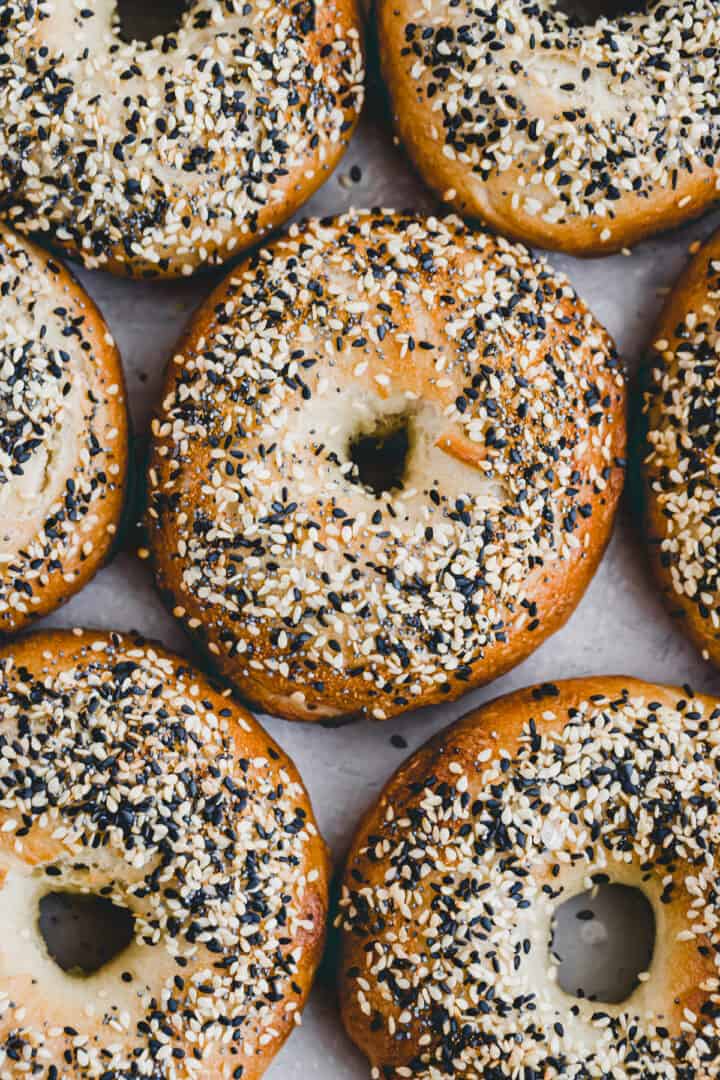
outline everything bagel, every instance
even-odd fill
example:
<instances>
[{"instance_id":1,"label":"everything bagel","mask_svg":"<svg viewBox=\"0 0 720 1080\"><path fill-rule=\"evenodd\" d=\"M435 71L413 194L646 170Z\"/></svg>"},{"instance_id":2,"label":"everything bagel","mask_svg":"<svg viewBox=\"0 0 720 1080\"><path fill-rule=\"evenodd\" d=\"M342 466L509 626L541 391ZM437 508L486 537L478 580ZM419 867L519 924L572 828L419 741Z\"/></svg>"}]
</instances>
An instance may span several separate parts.
<instances>
[{"instance_id":1,"label":"everything bagel","mask_svg":"<svg viewBox=\"0 0 720 1080\"><path fill-rule=\"evenodd\" d=\"M153 428L147 524L157 580L175 614L208 651L217 666L259 707L291 718L318 719L363 713L378 719L458 695L519 662L564 622L581 597L607 543L623 479L625 392L622 370L610 339L562 276L505 241L467 230L457 218L444 221L378 212L307 223L239 267L202 307L169 367L164 394Z\"/></svg>"},{"instance_id":2,"label":"everything bagel","mask_svg":"<svg viewBox=\"0 0 720 1080\"><path fill-rule=\"evenodd\" d=\"M37 616L47 614L80 589L102 565L115 541L124 503L128 456L128 425L123 374L119 355L105 322L86 292L56 260L6 227L0 226L0 547L0 632L16 632Z\"/></svg>"},{"instance_id":3,"label":"everything bagel","mask_svg":"<svg viewBox=\"0 0 720 1080\"><path fill-rule=\"evenodd\" d=\"M720 701L624 678L605 677L542 685L501 698L466 717L412 756L394 776L360 826L348 858L338 916L342 937L340 988L343 1017L349 1033L370 1060L374 1080L514 1080L524 1078L587 1080L611 1077L716 1078L720 1043L720 925L717 902L720 866L716 840L720 826ZM607 882L641 889L653 911L656 930L652 960L629 997L618 1005L571 995L560 988L551 943L554 914L563 901Z\"/></svg>"},{"instance_id":4,"label":"everything bagel","mask_svg":"<svg viewBox=\"0 0 720 1080\"><path fill-rule=\"evenodd\" d=\"M148 43L122 41L113 0L6 0L0 13L0 199L13 226L24 231L49 232L54 242L83 259L86 265L141 276L178 276L224 260L288 218L330 174L347 143L363 101L363 65L355 0L192 0L177 31Z\"/></svg>"},{"instance_id":5,"label":"everything bagel","mask_svg":"<svg viewBox=\"0 0 720 1080\"><path fill-rule=\"evenodd\" d=\"M645 525L653 568L668 608L707 659L720 666L720 529L717 506L720 487L720 378L718 374L718 348L720 344L720 233L703 245L671 292L654 333L644 401L645 423L642 468L645 499Z\"/></svg>"},{"instance_id":6,"label":"everything bagel","mask_svg":"<svg viewBox=\"0 0 720 1080\"><path fill-rule=\"evenodd\" d=\"M552 0L379 0L378 13L381 55L396 127L416 166L430 186L460 213L478 218L503 234L531 243L576 254L597 255L616 250L699 214L718 198L720 129L716 90L720 79L720 7L716 0L652 0L643 12L581 26Z\"/></svg>"},{"instance_id":7,"label":"everything bagel","mask_svg":"<svg viewBox=\"0 0 720 1080\"><path fill-rule=\"evenodd\" d=\"M327 858L305 790L292 764L252 718L183 661L152 645L114 634L53 632L29 636L0 655L0 916L4 930L0 950L0 1073L5 1080L34 1076L49 1080L107 1080L112 1077L195 1080L211 1077L257 1080L297 1022L322 950L327 906ZM64 971L51 956L39 929L38 910L44 896L57 894L99 897L131 915L132 931L130 944L96 971Z\"/></svg>"}]
</instances>

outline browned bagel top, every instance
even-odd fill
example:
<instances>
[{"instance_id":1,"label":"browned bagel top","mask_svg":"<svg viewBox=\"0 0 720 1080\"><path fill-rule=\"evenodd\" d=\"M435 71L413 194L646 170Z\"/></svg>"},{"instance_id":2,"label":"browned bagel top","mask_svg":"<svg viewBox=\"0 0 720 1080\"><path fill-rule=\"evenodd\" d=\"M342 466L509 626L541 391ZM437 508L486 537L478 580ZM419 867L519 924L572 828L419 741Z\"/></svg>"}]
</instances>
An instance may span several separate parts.
<instances>
[{"instance_id":1,"label":"browned bagel top","mask_svg":"<svg viewBox=\"0 0 720 1080\"><path fill-rule=\"evenodd\" d=\"M294 766L251 716L185 662L152 644L115 634L87 631L41 633L20 640L0 655L0 907L7 934L0 948L0 1070L5 1079L35 1074L62 1080L96 1080L113 1076L190 1080L202 1076L258 1078L299 1018L322 949L327 905L327 858L305 790ZM99 894L133 914L133 940L126 950L98 971L83 978L63 971L49 958L37 929L37 901L44 893L59 892Z\"/></svg>"},{"instance_id":2,"label":"browned bagel top","mask_svg":"<svg viewBox=\"0 0 720 1080\"><path fill-rule=\"evenodd\" d=\"M3 225L0 229L0 631L16 631L37 615L47 613L82 586L102 564L115 539L124 499L128 451L128 422L121 360L106 323L85 291L55 259Z\"/></svg>"},{"instance_id":3,"label":"browned bagel top","mask_svg":"<svg viewBox=\"0 0 720 1080\"><path fill-rule=\"evenodd\" d=\"M462 213L479 217L502 233L541 246L591 255L613 251L697 214L717 198L720 133L716 103L720 51L720 8L716 0L653 0L639 11L582 25L553 0L379 0L379 26L383 69L390 88L396 125L420 171L440 195Z\"/></svg>"},{"instance_id":4,"label":"browned bagel top","mask_svg":"<svg viewBox=\"0 0 720 1080\"><path fill-rule=\"evenodd\" d=\"M227 259L282 222L327 178L346 146L363 102L363 66L359 14L353 0L190 0L176 30L149 43L122 40L115 4L94 0L6 0L0 28L0 190L4 212L17 229L50 232L55 242L82 258L87 265L142 276L178 276Z\"/></svg>"},{"instance_id":5,"label":"browned bagel top","mask_svg":"<svg viewBox=\"0 0 720 1080\"><path fill-rule=\"evenodd\" d=\"M646 523L654 568L663 587L671 611L682 613L684 626L708 659L720 662L720 378L717 355L720 344L720 235L716 234L699 251L673 289L654 332L644 404L647 429L643 465L646 501Z\"/></svg>"},{"instance_id":6,"label":"browned bagel top","mask_svg":"<svg viewBox=\"0 0 720 1080\"><path fill-rule=\"evenodd\" d=\"M449 1076L497 1080L524 1075L581 1080L610 1076L716 1078L720 1039L720 920L718 916L720 797L720 700L622 677L599 677L539 685L493 701L438 735L399 769L361 824L348 856L338 920L342 929L341 1002L347 1030L371 1060L376 1078L435 1080ZM651 965L627 1000L614 1005L572 996L559 989L551 946L553 914L562 901L608 880L642 889L653 908L657 935Z\"/></svg>"},{"instance_id":7,"label":"browned bagel top","mask_svg":"<svg viewBox=\"0 0 720 1080\"><path fill-rule=\"evenodd\" d=\"M457 694L523 657L574 608L607 541L623 480L625 390L622 370L611 341L563 276L508 242L470 231L455 217L443 221L378 211L307 223L239 267L202 308L169 367L164 397L153 428L148 526L158 580L187 626L197 631L221 668L255 701L284 715L314 718L364 711L379 719L430 700ZM362 439L382 438L404 431L407 450L401 475L366 479L354 455Z\"/></svg>"}]
</instances>

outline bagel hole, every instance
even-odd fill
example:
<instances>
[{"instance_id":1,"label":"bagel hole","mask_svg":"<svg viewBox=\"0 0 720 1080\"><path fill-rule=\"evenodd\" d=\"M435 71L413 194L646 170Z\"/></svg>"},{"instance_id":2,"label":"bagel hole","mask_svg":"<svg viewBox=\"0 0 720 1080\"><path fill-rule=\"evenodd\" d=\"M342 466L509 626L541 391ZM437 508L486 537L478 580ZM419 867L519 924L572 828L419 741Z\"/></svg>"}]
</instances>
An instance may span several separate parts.
<instances>
[{"instance_id":1,"label":"bagel hole","mask_svg":"<svg viewBox=\"0 0 720 1080\"><path fill-rule=\"evenodd\" d=\"M618 1004L629 998L640 983L639 974L648 971L652 961L655 938L655 918L651 905L641 890L624 885L603 883L592 890L573 897L557 907L550 949L558 962L558 985L566 994L609 1004Z\"/></svg>"},{"instance_id":2,"label":"bagel hole","mask_svg":"<svg viewBox=\"0 0 720 1080\"><path fill-rule=\"evenodd\" d=\"M557 8L568 16L574 25L592 26L602 17L616 22L623 17L633 15L643 10L645 5L639 0L558 0Z\"/></svg>"},{"instance_id":3,"label":"bagel hole","mask_svg":"<svg viewBox=\"0 0 720 1080\"><path fill-rule=\"evenodd\" d=\"M156 38L166 36L177 31L188 5L188 0L126 0L117 0L117 9L118 31L121 39L127 43L138 42L149 44Z\"/></svg>"},{"instance_id":4,"label":"bagel hole","mask_svg":"<svg viewBox=\"0 0 720 1080\"><path fill-rule=\"evenodd\" d=\"M126 949L132 942L134 935L134 919L130 911L115 904L103 896L62 892L46 894L39 902L39 928L50 955L57 965L69 974L88 975L98 971Z\"/></svg>"},{"instance_id":5,"label":"bagel hole","mask_svg":"<svg viewBox=\"0 0 720 1080\"><path fill-rule=\"evenodd\" d=\"M350 476L378 496L395 489L403 488L410 445L410 417L406 415L384 417L370 430L359 432L350 440L348 454L355 468Z\"/></svg>"}]
</instances>

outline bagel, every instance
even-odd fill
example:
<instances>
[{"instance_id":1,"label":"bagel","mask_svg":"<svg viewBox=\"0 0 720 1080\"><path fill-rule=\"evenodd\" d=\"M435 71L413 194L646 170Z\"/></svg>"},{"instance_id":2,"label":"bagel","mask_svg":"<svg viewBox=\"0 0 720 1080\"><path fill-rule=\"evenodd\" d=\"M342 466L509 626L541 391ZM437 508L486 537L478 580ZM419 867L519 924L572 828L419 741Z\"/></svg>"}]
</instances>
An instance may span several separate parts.
<instances>
[{"instance_id":1,"label":"bagel","mask_svg":"<svg viewBox=\"0 0 720 1080\"><path fill-rule=\"evenodd\" d=\"M22 231L43 232L87 265L137 276L180 276L231 257L288 218L328 176L344 151L363 102L363 65L356 0L190 0L177 30L148 43L123 41L114 0L5 0L0 21L0 198L9 222Z\"/></svg>"},{"instance_id":2,"label":"bagel","mask_svg":"<svg viewBox=\"0 0 720 1080\"><path fill-rule=\"evenodd\" d=\"M37 616L50 612L80 589L102 565L114 543L124 503L128 457L128 426L121 360L104 320L82 288L58 263L28 241L0 225L0 632L15 632Z\"/></svg>"},{"instance_id":3,"label":"bagel","mask_svg":"<svg viewBox=\"0 0 720 1080\"><path fill-rule=\"evenodd\" d=\"M717 508L720 488L720 440L718 350L720 343L720 232L701 248L670 294L655 331L651 357L647 368L644 398L642 479L644 488L645 530L649 542L650 560L668 608L705 657L720 666L720 527Z\"/></svg>"},{"instance_id":4,"label":"bagel","mask_svg":"<svg viewBox=\"0 0 720 1080\"><path fill-rule=\"evenodd\" d=\"M544 247L581 255L600 255L617 250L698 215L718 198L720 138L716 91L720 76L720 8L715 0L652 0L643 12L583 25L560 9L556 0L452 1L378 0L378 19L381 59L396 128L419 172L439 196L461 213L480 220L505 235Z\"/></svg>"},{"instance_id":5,"label":"bagel","mask_svg":"<svg viewBox=\"0 0 720 1080\"><path fill-rule=\"evenodd\" d=\"M4 931L0 952L0 1073L5 1080L36 1075L52 1080L148 1077L164 1080L259 1078L297 1021L321 953L327 904L327 858L304 788L291 762L250 716L183 661L150 644L114 634L57 632L28 637L0 655L0 909ZM37 910L45 895L101 896L132 917L132 942L93 974L63 970L52 957L39 930Z\"/></svg>"},{"instance_id":6,"label":"bagel","mask_svg":"<svg viewBox=\"0 0 720 1080\"><path fill-rule=\"evenodd\" d=\"M468 231L456 217L443 221L377 212L306 223L237 269L200 310L169 368L163 398L153 428L149 475L148 535L157 580L176 616L196 635L216 665L258 708L290 718L310 720L364 714L379 720L419 705L450 699L518 663L564 622L579 600L607 543L623 479L625 387L622 371L610 339L561 275L503 240Z\"/></svg>"},{"instance_id":7,"label":"bagel","mask_svg":"<svg viewBox=\"0 0 720 1080\"><path fill-rule=\"evenodd\" d=\"M607 677L546 684L508 695L470 714L422 748L396 773L362 823L348 856L337 919L341 932L340 1000L346 1030L370 1060L375 1080L507 1078L717 1077L720 1054L718 872L720 701L625 678ZM652 960L626 1001L614 1005L568 994L560 988L551 943L555 913L562 902L607 881L642 890L654 913L656 934Z\"/></svg>"}]
</instances>

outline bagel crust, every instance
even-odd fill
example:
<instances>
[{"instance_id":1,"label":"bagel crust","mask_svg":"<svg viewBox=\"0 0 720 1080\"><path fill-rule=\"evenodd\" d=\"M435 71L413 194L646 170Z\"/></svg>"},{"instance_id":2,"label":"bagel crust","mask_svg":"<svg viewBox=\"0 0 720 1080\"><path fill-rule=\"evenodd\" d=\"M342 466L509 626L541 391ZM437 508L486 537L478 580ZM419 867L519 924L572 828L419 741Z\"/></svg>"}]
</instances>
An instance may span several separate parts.
<instances>
[{"instance_id":1,"label":"bagel crust","mask_svg":"<svg viewBox=\"0 0 720 1080\"><path fill-rule=\"evenodd\" d=\"M195 632L221 671L261 708L290 718L321 719L362 713L379 720L416 706L453 698L519 662L565 621L588 584L608 539L623 478L625 386L613 344L563 277L504 240L470 232L456 217L443 221L379 212L306 223L236 270L201 309L169 368L162 405L154 422L149 481L148 533L158 581L184 626ZM408 446L400 484L371 488L352 453L359 438L404 424Z\"/></svg>"},{"instance_id":2,"label":"bagel crust","mask_svg":"<svg viewBox=\"0 0 720 1080\"><path fill-rule=\"evenodd\" d=\"M177 30L148 43L123 41L114 0L4 0L0 20L0 193L5 214L18 230L44 233L87 265L136 276L179 276L228 259L286 220L330 175L346 146L363 103L363 60L356 0L190 0Z\"/></svg>"},{"instance_id":3,"label":"bagel crust","mask_svg":"<svg viewBox=\"0 0 720 1080\"><path fill-rule=\"evenodd\" d=\"M718 198L720 131L716 95L720 74L720 5L714 0L653 0L644 12L582 26L550 0L452 0L377 0L382 68L389 89L396 128L418 170L437 194L458 211L524 242L579 255L602 255L697 216Z\"/></svg>"},{"instance_id":4,"label":"bagel crust","mask_svg":"<svg viewBox=\"0 0 720 1080\"><path fill-rule=\"evenodd\" d=\"M124 505L128 452L128 425L121 360L104 320L83 289L60 264L27 240L0 225L0 632L15 632L37 616L47 614L79 590L104 563L115 540Z\"/></svg>"},{"instance_id":5,"label":"bagel crust","mask_svg":"<svg viewBox=\"0 0 720 1080\"><path fill-rule=\"evenodd\" d=\"M5 1080L33 1075L51 1080L106 1080L111 1077L188 1080L206 1077L258 1079L298 1020L321 954L327 909L327 858L306 793L293 765L250 715L180 659L155 646L115 634L61 631L28 636L0 655L0 909L4 934L0 943L0 1073ZM128 947L91 975L65 972L51 957L38 928L37 903L48 893L97 894L132 913L135 936Z\"/></svg>"},{"instance_id":6,"label":"bagel crust","mask_svg":"<svg viewBox=\"0 0 720 1080\"><path fill-rule=\"evenodd\" d=\"M717 903L720 814L720 701L619 677L602 677L535 686L491 702L439 735L402 765L362 823L348 856L337 921L341 929L340 997L344 1022L351 1037L370 1059L374 1080L500 1080L521 1077L585 1079L612 1076L712 1080L720 1074L720 922ZM559 988L551 943L554 913L563 902L604 882L640 888L653 908L657 934L651 963L627 1000L615 1005L567 994Z\"/></svg>"},{"instance_id":7,"label":"bagel crust","mask_svg":"<svg viewBox=\"0 0 720 1080\"><path fill-rule=\"evenodd\" d=\"M646 528L652 565L669 609L706 658L720 666L720 523L717 516L720 499L720 440L718 351L720 347L720 233L716 233L699 251L669 296L655 332L644 400L644 455L642 463Z\"/></svg>"}]
</instances>

